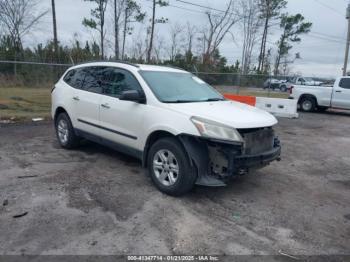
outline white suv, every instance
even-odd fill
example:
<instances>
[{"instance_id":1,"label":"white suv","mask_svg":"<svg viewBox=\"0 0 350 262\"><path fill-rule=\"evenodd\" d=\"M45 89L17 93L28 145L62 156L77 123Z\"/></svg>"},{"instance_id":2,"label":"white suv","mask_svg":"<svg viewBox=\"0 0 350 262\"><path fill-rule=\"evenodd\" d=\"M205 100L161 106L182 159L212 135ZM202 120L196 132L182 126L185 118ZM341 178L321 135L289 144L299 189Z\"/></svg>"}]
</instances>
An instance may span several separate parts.
<instances>
[{"instance_id":1,"label":"white suv","mask_svg":"<svg viewBox=\"0 0 350 262\"><path fill-rule=\"evenodd\" d=\"M63 148L71 149L79 144L80 137L103 144L140 159L143 166L148 168L148 172L158 189L170 195L181 195L192 189L194 184L210 186L223 186L228 178L247 173L250 168L262 167L274 160L280 160L281 146L272 128L277 122L274 116L264 111L241 103L225 100L221 94L193 74L176 68L147 65L140 65L118 62L98 62L79 65L69 68L52 90L52 116L54 120L58 141Z\"/></svg>"}]
</instances>

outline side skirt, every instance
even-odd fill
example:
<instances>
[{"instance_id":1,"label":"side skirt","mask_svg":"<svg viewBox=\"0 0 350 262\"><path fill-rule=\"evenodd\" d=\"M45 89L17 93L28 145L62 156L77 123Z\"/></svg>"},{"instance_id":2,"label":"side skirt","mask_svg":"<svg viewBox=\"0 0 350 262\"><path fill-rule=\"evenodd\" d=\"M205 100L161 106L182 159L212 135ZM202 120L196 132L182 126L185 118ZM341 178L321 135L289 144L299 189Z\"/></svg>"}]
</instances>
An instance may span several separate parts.
<instances>
[{"instance_id":1,"label":"side skirt","mask_svg":"<svg viewBox=\"0 0 350 262\"><path fill-rule=\"evenodd\" d=\"M79 129L75 129L75 131L76 135L97 143L108 147L119 152L129 155L138 159L141 160L143 159L143 151L138 150L113 141L108 140L101 137L84 131Z\"/></svg>"}]
</instances>

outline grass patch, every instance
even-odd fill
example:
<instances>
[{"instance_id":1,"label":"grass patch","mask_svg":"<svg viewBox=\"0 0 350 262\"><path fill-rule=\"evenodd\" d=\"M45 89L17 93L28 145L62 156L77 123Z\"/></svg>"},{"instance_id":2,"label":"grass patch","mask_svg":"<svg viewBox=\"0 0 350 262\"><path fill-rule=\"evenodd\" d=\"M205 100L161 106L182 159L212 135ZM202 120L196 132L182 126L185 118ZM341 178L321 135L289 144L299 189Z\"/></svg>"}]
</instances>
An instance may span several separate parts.
<instances>
[{"instance_id":1,"label":"grass patch","mask_svg":"<svg viewBox=\"0 0 350 262\"><path fill-rule=\"evenodd\" d=\"M40 88L18 87L0 87L0 120L4 120L9 119L16 121L21 121L30 120L35 117L50 118L51 102L51 88ZM239 89L239 95L244 95L262 97L284 98L288 98L288 94L279 92L256 91L249 89Z\"/></svg>"},{"instance_id":2,"label":"grass patch","mask_svg":"<svg viewBox=\"0 0 350 262\"><path fill-rule=\"evenodd\" d=\"M51 99L50 94L51 90L47 88L36 88L18 87L14 87L8 88L0 87L0 119L25 120L30 119L34 117L42 117L46 118L50 116L51 104Z\"/></svg>"},{"instance_id":3,"label":"grass patch","mask_svg":"<svg viewBox=\"0 0 350 262\"><path fill-rule=\"evenodd\" d=\"M272 92L268 93L267 91L265 92L261 92L247 91L243 90L239 92L239 95L251 96L260 97L280 98L288 99L289 95L288 93L276 92Z\"/></svg>"}]
</instances>

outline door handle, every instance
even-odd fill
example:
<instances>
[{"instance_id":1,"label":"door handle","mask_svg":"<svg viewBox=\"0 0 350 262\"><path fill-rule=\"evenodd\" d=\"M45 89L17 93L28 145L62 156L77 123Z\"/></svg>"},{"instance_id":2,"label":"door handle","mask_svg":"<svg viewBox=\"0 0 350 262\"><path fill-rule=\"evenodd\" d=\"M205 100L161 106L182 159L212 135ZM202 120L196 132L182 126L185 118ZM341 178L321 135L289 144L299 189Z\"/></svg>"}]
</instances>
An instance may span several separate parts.
<instances>
[{"instance_id":1,"label":"door handle","mask_svg":"<svg viewBox=\"0 0 350 262\"><path fill-rule=\"evenodd\" d=\"M75 96L74 95L73 100L78 101L81 99L77 96Z\"/></svg>"},{"instance_id":2,"label":"door handle","mask_svg":"<svg viewBox=\"0 0 350 262\"><path fill-rule=\"evenodd\" d=\"M337 93L342 93L342 91L338 90L339 91L334 91Z\"/></svg>"},{"instance_id":3,"label":"door handle","mask_svg":"<svg viewBox=\"0 0 350 262\"><path fill-rule=\"evenodd\" d=\"M111 107L106 103L105 104L101 104L101 107L108 109Z\"/></svg>"}]
</instances>

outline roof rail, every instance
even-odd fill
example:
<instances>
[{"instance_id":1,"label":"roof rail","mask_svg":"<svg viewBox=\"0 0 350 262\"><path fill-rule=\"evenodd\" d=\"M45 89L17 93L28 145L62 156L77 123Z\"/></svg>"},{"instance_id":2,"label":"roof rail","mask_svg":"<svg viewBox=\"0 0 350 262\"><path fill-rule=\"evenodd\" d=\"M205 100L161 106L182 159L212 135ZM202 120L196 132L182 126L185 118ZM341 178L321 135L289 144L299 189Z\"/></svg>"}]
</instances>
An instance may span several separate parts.
<instances>
[{"instance_id":1,"label":"roof rail","mask_svg":"<svg viewBox=\"0 0 350 262\"><path fill-rule=\"evenodd\" d=\"M118 60L93 60L95 61L90 61L82 62L76 65L81 65L85 64L102 62L107 63L120 63L132 66L139 68L140 66L136 64L131 63L126 61Z\"/></svg>"},{"instance_id":2,"label":"roof rail","mask_svg":"<svg viewBox=\"0 0 350 262\"><path fill-rule=\"evenodd\" d=\"M170 64L168 64L164 65L164 66L175 69L182 70L183 71L187 71L185 69L175 66L174 66Z\"/></svg>"},{"instance_id":3,"label":"roof rail","mask_svg":"<svg viewBox=\"0 0 350 262\"><path fill-rule=\"evenodd\" d=\"M130 62L119 60L112 60L110 61L106 61L109 62L113 62L126 64L132 66L139 68L140 66L136 64Z\"/></svg>"}]
</instances>

